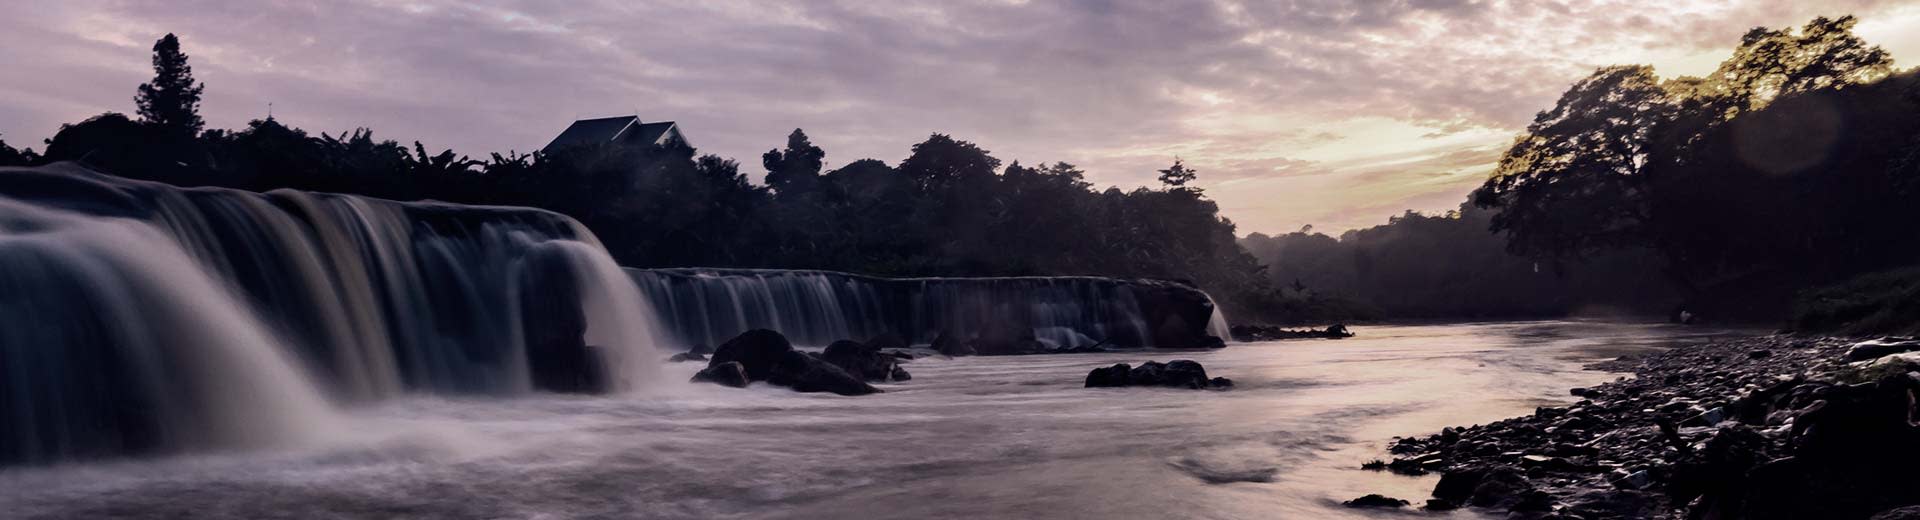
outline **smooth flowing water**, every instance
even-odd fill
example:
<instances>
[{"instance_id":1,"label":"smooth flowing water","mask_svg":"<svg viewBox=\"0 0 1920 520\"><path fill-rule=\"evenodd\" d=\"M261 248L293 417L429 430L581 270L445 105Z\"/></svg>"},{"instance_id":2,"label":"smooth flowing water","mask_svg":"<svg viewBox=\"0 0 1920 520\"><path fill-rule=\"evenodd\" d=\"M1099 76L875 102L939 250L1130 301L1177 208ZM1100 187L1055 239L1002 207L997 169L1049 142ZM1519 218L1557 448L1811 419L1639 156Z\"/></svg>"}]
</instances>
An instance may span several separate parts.
<instances>
[{"instance_id":1,"label":"smooth flowing water","mask_svg":"<svg viewBox=\"0 0 1920 520\"><path fill-rule=\"evenodd\" d=\"M1160 328L1172 320L1174 328L1226 339L1229 335L1227 320L1206 294L1187 285L1162 281L1069 276L1049 277L887 278L828 271L729 269L634 269L628 271L676 341L684 345L717 345L747 330L762 328L780 331L798 345L824 346L843 338L861 340L892 332L913 343L931 343L944 332L965 333L1006 326L1032 331L1036 339L1050 348L1096 345L1158 346ZM1184 309L1207 313L1187 324Z\"/></svg>"},{"instance_id":2,"label":"smooth flowing water","mask_svg":"<svg viewBox=\"0 0 1920 520\"><path fill-rule=\"evenodd\" d=\"M1337 502L1370 493L1423 500L1437 477L1412 478L1357 470L1395 435L1425 435L1444 426L1486 422L1573 400L1565 390L1619 376L1580 369L1587 362L1732 332L1683 327L1585 322L1514 323L1356 328L1361 337L1345 340L1237 344L1227 349L913 360L911 381L882 385L886 393L861 397L801 394L759 384L745 390L670 382L650 393L597 396L531 395L508 399L411 397L348 410L349 430L324 447L0 470L0 511L18 518L142 516L212 518L432 517L459 518L1339 518L1377 514L1344 509ZM1109 363L1189 358L1238 383L1231 391L1080 388L1087 370ZM663 380L682 381L698 364L667 365Z\"/></svg>"},{"instance_id":3,"label":"smooth flowing water","mask_svg":"<svg viewBox=\"0 0 1920 520\"><path fill-rule=\"evenodd\" d=\"M590 232L569 217L532 209L413 203L283 190L264 194L216 188L190 189L123 179L67 164L38 168L0 168L0 465L52 463L126 455L273 446L329 437L338 403L358 404L420 394L510 396L542 391L637 390L651 382L664 341L653 334L655 313Z\"/></svg>"}]
</instances>

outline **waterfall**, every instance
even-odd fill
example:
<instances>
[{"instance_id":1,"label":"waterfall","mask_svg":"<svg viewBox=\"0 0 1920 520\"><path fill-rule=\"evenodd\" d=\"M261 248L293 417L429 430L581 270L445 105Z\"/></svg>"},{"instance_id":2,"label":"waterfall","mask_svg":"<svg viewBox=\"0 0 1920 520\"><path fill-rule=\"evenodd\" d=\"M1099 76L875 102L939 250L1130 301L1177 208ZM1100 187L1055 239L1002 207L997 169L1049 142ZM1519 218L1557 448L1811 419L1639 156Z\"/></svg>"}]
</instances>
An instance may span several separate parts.
<instances>
[{"instance_id":1,"label":"waterfall","mask_svg":"<svg viewBox=\"0 0 1920 520\"><path fill-rule=\"evenodd\" d=\"M1208 335L1220 338L1226 343L1232 343L1233 341L1229 323L1222 309L1212 299L1210 294L1208 298L1209 303L1213 305L1214 311L1209 319L1206 329Z\"/></svg>"},{"instance_id":2,"label":"waterfall","mask_svg":"<svg viewBox=\"0 0 1920 520\"><path fill-rule=\"evenodd\" d=\"M132 220L92 217L0 199L0 346L0 385L5 433L0 435L0 461L38 461L167 448L259 445L322 432L332 410L282 349L279 341L174 242L152 225Z\"/></svg>"},{"instance_id":3,"label":"waterfall","mask_svg":"<svg viewBox=\"0 0 1920 520\"><path fill-rule=\"evenodd\" d=\"M1184 284L1153 280L1128 280L1094 277L886 278L835 272L734 269L631 269L630 276L660 315L669 338L683 346L718 344L748 329L763 328L779 331L798 344L820 346L842 339L863 340L891 332L912 343L930 343L942 332L968 335L1012 328L1017 333L1030 331L1037 340L1054 348L1103 344L1120 347L1175 346L1183 340L1205 335L1226 338L1226 320L1205 293Z\"/></svg>"},{"instance_id":4,"label":"waterfall","mask_svg":"<svg viewBox=\"0 0 1920 520\"><path fill-rule=\"evenodd\" d=\"M224 189L186 189L107 176L71 164L0 170L0 389L0 463L48 461L115 454L258 445L322 432L335 403L367 402L410 392L512 394L541 390L578 391L620 390L646 384L658 343L652 308L589 232L565 216L539 210L396 202L361 197L280 190L264 194Z\"/></svg>"}]
</instances>

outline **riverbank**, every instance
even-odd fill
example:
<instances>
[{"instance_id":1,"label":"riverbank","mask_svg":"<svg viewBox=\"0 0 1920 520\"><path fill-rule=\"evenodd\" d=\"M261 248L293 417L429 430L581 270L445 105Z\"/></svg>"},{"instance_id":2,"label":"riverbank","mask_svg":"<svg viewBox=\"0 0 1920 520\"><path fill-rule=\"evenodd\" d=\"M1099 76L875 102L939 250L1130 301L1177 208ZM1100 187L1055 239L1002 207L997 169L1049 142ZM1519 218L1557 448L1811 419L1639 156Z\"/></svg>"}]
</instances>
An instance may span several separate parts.
<instances>
[{"instance_id":1,"label":"riverbank","mask_svg":"<svg viewBox=\"0 0 1920 520\"><path fill-rule=\"evenodd\" d=\"M1915 345L1861 347L1862 343L1841 338L1776 335L1712 342L1594 364L1589 368L1630 373L1634 376L1570 392L1585 399L1565 407L1540 407L1531 415L1462 428L1448 428L1428 437L1399 439L1389 447L1394 460L1368 468L1407 474L1442 474L1425 508L1441 510L1472 506L1524 518L1860 518L1920 502L1920 476L1910 469L1920 456L1920 429L1913 426L1915 391L1920 385L1914 362L1899 355L1880 357Z\"/></svg>"}]
</instances>

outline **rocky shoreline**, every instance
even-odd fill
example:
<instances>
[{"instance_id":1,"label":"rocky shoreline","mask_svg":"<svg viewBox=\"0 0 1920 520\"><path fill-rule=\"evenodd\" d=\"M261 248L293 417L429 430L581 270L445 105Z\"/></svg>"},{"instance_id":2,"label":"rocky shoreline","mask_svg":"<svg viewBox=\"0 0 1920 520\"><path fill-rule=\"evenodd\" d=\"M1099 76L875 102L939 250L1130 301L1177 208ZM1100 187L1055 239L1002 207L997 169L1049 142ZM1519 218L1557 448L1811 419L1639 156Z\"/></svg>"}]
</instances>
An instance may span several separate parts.
<instances>
[{"instance_id":1,"label":"rocky shoreline","mask_svg":"<svg viewBox=\"0 0 1920 520\"><path fill-rule=\"evenodd\" d=\"M1389 448L1393 460L1369 462L1364 468L1406 474L1442 474L1425 507L1431 511L1470 507L1520 518L1687 518L1691 519L1782 518L1920 518L1920 461L1919 395L1920 342L1896 340L1863 342L1839 338L1775 335L1709 343L1598 363L1591 368L1635 374L1600 386L1570 390L1584 399L1569 406L1539 408L1531 415L1461 428L1448 428L1432 436L1398 439ZM1352 507L1404 507L1399 499L1377 497L1349 502Z\"/></svg>"}]
</instances>

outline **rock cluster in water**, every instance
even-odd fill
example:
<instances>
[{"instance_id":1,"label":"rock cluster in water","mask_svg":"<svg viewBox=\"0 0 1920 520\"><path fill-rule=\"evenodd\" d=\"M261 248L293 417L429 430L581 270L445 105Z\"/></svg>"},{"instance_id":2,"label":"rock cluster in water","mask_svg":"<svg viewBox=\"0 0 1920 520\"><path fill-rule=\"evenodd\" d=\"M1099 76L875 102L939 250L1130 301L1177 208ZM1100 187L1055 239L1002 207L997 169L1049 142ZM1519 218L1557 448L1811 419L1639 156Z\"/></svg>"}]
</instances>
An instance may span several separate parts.
<instances>
[{"instance_id":1,"label":"rock cluster in water","mask_svg":"<svg viewBox=\"0 0 1920 520\"><path fill-rule=\"evenodd\" d=\"M1238 325L1230 327L1230 332L1235 340L1245 342L1302 339L1342 339L1354 336L1344 324L1335 324L1322 329L1288 329L1276 326L1252 325Z\"/></svg>"},{"instance_id":2,"label":"rock cluster in water","mask_svg":"<svg viewBox=\"0 0 1920 520\"><path fill-rule=\"evenodd\" d=\"M1504 510L1519 518L1902 518L1896 508L1920 504L1920 415L1920 353L1920 342L1897 340L1856 343L1842 339L1770 336L1692 346L1598 364L1597 368L1634 372L1638 377L1571 391L1584 400L1566 407L1542 407L1532 415L1463 428L1449 428L1429 437L1400 439L1389 449L1396 457L1391 463L1371 462L1367 467L1411 474L1434 472L1443 474L1426 508L1438 510L1467 506Z\"/></svg>"},{"instance_id":3,"label":"rock cluster in water","mask_svg":"<svg viewBox=\"0 0 1920 520\"><path fill-rule=\"evenodd\" d=\"M1175 360L1165 363L1149 361L1137 366L1121 363L1106 367L1093 369L1086 377L1084 387L1089 388L1143 386L1154 386L1195 389L1227 389L1233 386L1232 380L1222 377L1209 378L1202 365L1192 360Z\"/></svg>"},{"instance_id":4,"label":"rock cluster in water","mask_svg":"<svg viewBox=\"0 0 1920 520\"><path fill-rule=\"evenodd\" d=\"M740 334L715 349L708 366L691 378L696 382L708 382L741 388L752 382L761 382L788 387L799 392L829 392L841 395L856 396L880 392L860 377L820 357L796 350L784 336L771 330L757 329Z\"/></svg>"},{"instance_id":5,"label":"rock cluster in water","mask_svg":"<svg viewBox=\"0 0 1920 520\"><path fill-rule=\"evenodd\" d=\"M819 358L869 382L908 381L912 376L899 365L899 361L910 354L900 353L898 349L906 349L906 341L897 335L883 334L864 343L847 340L840 340L828 345Z\"/></svg>"}]
</instances>

